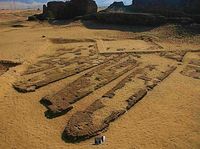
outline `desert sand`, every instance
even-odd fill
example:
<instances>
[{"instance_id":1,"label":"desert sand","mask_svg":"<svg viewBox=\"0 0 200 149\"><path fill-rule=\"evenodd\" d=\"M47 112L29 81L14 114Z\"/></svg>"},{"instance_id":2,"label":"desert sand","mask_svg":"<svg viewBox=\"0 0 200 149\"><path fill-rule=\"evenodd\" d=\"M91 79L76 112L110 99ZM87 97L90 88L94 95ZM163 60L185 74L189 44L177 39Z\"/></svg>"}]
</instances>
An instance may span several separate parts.
<instances>
[{"instance_id":1,"label":"desert sand","mask_svg":"<svg viewBox=\"0 0 200 149\"><path fill-rule=\"evenodd\" d=\"M80 148L84 149L89 148L130 149L147 149L164 148L169 149L176 148L185 149L192 148L196 149L200 148L200 71L200 29L199 25L195 25L187 27L167 24L159 27L143 27L111 25L99 24L87 21L83 22L79 21L71 22L53 22L50 24L47 22L26 22L27 15L36 12L24 11L13 11L1 10L0 15L0 61L12 61L20 64L7 70L0 70L0 148L5 149L12 149L10 148L23 149L27 148L34 149L40 149L44 148L49 149ZM39 102L43 97L57 93L67 85L85 74L96 68L89 68L71 76L67 76L61 79L57 76L57 72L54 73L58 79L41 86L40 88L34 88L33 92L22 93L18 91L12 86L18 81L24 78L23 73L31 70L29 66L40 67L40 61L50 58L56 61L56 67L61 68L61 64L57 63L56 58L61 58L68 59L81 56L87 56L95 48L99 59L99 54L110 54L111 56L117 53L126 53L131 54L139 61L146 64L153 62L161 67L168 65L176 66L176 70L172 72L165 79L161 81L151 90L140 101L109 125L106 131L100 133L106 136L106 142L99 146L93 145L94 137L77 143L65 142L61 136L70 118L78 111L83 111L97 99L99 99L127 76L130 72L123 73L117 78L94 91L73 104L74 108L65 114L49 120L45 115L46 108ZM105 103L107 107L121 108L125 105L122 99L134 92L134 87L130 83L128 88L117 91L114 102L110 103ZM60 49L73 49L75 53L66 52L59 54ZM41 77L41 71L35 74L30 73L28 77L37 76ZM36 85L38 80L43 78L36 78ZM193 66L196 71L194 73ZM133 90L129 90L132 86ZM52 65L50 64L47 69Z\"/></svg>"}]
</instances>

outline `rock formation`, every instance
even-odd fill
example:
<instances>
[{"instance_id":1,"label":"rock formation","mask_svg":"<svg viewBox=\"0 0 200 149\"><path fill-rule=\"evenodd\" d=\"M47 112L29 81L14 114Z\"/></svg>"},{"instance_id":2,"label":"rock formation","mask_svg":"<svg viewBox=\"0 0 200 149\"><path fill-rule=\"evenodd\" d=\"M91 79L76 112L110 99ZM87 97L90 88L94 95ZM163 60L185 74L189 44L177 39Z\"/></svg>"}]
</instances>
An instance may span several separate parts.
<instances>
[{"instance_id":1,"label":"rock formation","mask_svg":"<svg viewBox=\"0 0 200 149\"><path fill-rule=\"evenodd\" d=\"M108 7L108 8L96 14L96 15L95 19L100 22L107 23L117 24L134 25L143 25L147 26L158 25L165 23L169 23L182 24L187 25L195 22L199 24L200 20L199 22L200 15L197 14L200 12L200 1L198 0L145 0L133 0L133 4L129 6L125 6L123 2L115 2Z\"/></svg>"},{"instance_id":2,"label":"rock formation","mask_svg":"<svg viewBox=\"0 0 200 149\"><path fill-rule=\"evenodd\" d=\"M184 10L186 13L195 14L199 14L200 16L200 0L185 0L185 5Z\"/></svg>"},{"instance_id":3,"label":"rock formation","mask_svg":"<svg viewBox=\"0 0 200 149\"><path fill-rule=\"evenodd\" d=\"M71 19L73 18L85 20L96 20L103 23L109 23L131 25L143 25L147 26L151 25L159 25L165 23L188 24L195 23L193 22L199 23L200 17L200 1L198 0L139 0L133 0L133 4L129 6L125 6L123 2L115 2L106 9L97 13L97 6L94 0L73 0L65 2L61 1L56 1L48 2L48 4L43 6L43 13L38 15L30 16L27 20L45 20L60 19L58 20L67 19Z\"/></svg>"},{"instance_id":4,"label":"rock formation","mask_svg":"<svg viewBox=\"0 0 200 149\"><path fill-rule=\"evenodd\" d=\"M147 12L154 13L158 13L167 16L177 16L184 15L184 13L195 14L200 14L200 1L198 0L133 0L133 2L132 6L134 11Z\"/></svg>"},{"instance_id":5,"label":"rock formation","mask_svg":"<svg viewBox=\"0 0 200 149\"><path fill-rule=\"evenodd\" d=\"M129 11L130 6L129 8L129 6L125 6L123 2L114 2L106 9L102 11L105 12L125 12Z\"/></svg>"},{"instance_id":6,"label":"rock formation","mask_svg":"<svg viewBox=\"0 0 200 149\"><path fill-rule=\"evenodd\" d=\"M31 21L31 20L40 19L38 20L53 19L71 19L77 16L80 16L95 13L97 12L97 5L94 0L73 0L69 1L65 1L67 2L59 1L52 1L47 3L47 7L45 4L43 7L43 13L38 15L31 16L27 19Z\"/></svg>"},{"instance_id":7,"label":"rock formation","mask_svg":"<svg viewBox=\"0 0 200 149\"><path fill-rule=\"evenodd\" d=\"M74 13L76 16L80 16L88 14L96 13L97 11L97 5L94 0L71 0L72 9L74 9Z\"/></svg>"},{"instance_id":8,"label":"rock formation","mask_svg":"<svg viewBox=\"0 0 200 149\"><path fill-rule=\"evenodd\" d=\"M138 25L151 26L158 25L162 24L166 22L166 18L162 16L158 15L151 14L137 13L126 13L108 12L100 12L102 13L98 13L96 16L97 21L105 23L117 24L132 25Z\"/></svg>"}]
</instances>

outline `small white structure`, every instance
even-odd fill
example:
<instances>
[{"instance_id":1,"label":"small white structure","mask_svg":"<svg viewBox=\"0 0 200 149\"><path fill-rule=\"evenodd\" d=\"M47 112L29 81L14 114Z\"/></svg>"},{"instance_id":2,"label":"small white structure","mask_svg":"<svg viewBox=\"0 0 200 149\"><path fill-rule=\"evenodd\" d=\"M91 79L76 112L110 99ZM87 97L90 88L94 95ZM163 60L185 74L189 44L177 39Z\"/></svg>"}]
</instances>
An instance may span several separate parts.
<instances>
[{"instance_id":1,"label":"small white structure","mask_svg":"<svg viewBox=\"0 0 200 149\"><path fill-rule=\"evenodd\" d=\"M104 141L105 143L106 137L104 136L97 136L99 137L95 137L95 145L98 145L103 143Z\"/></svg>"}]
</instances>

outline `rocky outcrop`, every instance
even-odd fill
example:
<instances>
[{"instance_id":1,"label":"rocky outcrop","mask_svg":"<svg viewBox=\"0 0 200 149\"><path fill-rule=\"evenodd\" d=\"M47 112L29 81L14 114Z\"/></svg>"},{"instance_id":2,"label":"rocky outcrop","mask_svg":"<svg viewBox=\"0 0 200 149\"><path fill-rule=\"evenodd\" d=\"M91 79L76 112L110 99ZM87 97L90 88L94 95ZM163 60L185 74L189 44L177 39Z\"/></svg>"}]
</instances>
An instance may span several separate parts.
<instances>
[{"instance_id":1,"label":"rocky outcrop","mask_svg":"<svg viewBox=\"0 0 200 149\"><path fill-rule=\"evenodd\" d=\"M183 1L185 0L133 0L133 4L132 5L136 8L145 9L149 8L147 9L155 10L159 10L163 8L166 9L171 10L175 8L179 9L178 10L182 9L184 5L185 5Z\"/></svg>"},{"instance_id":2,"label":"rocky outcrop","mask_svg":"<svg viewBox=\"0 0 200 149\"><path fill-rule=\"evenodd\" d=\"M96 13L97 11L97 5L94 0L71 0L72 9L75 11L73 11L75 16L80 16L88 14Z\"/></svg>"},{"instance_id":3,"label":"rocky outcrop","mask_svg":"<svg viewBox=\"0 0 200 149\"><path fill-rule=\"evenodd\" d=\"M200 23L199 19L200 15L195 14L198 12L198 11L200 7L197 0L165 0L159 1L161 0L134 0L132 5L128 6L125 6L123 2L115 2L112 4L106 9L96 14L96 15L97 16L92 18L95 19L100 22L105 23L119 24L132 25L138 25L153 26L160 25L164 23L170 23L181 24L185 25L195 23L193 22ZM193 14L191 14L193 9L195 9L194 10Z\"/></svg>"},{"instance_id":4,"label":"rocky outcrop","mask_svg":"<svg viewBox=\"0 0 200 149\"><path fill-rule=\"evenodd\" d=\"M130 11L130 7L129 6L125 6L123 2L115 2L113 3L106 9L101 12L126 12Z\"/></svg>"},{"instance_id":5,"label":"rocky outcrop","mask_svg":"<svg viewBox=\"0 0 200 149\"><path fill-rule=\"evenodd\" d=\"M68 19L72 19L72 18L76 19L89 20L96 20L105 23L109 23L131 25L143 25L147 26L151 25L159 25L165 23L165 22L170 23L186 24L190 24L194 22L199 23L200 13L200 0L161 0L163 1L157 0L133 0L133 4L129 6L125 6L123 2L115 2L106 9L102 11L97 13L97 6L94 0L72 0L67 2L60 1L56 1L48 2L48 4L43 6L43 13L31 16L28 19L29 21L36 20Z\"/></svg>"},{"instance_id":6,"label":"rocky outcrop","mask_svg":"<svg viewBox=\"0 0 200 149\"><path fill-rule=\"evenodd\" d=\"M184 10L186 13L193 14L199 14L200 16L200 0L185 0L185 5Z\"/></svg>"},{"instance_id":7,"label":"rocky outcrop","mask_svg":"<svg viewBox=\"0 0 200 149\"><path fill-rule=\"evenodd\" d=\"M172 17L173 16L182 16L186 14L184 13L195 14L200 14L200 1L198 0L133 0L133 2L132 7L134 11L145 12L158 13L163 15Z\"/></svg>"},{"instance_id":8,"label":"rocky outcrop","mask_svg":"<svg viewBox=\"0 0 200 149\"><path fill-rule=\"evenodd\" d=\"M155 13L160 14L166 16L171 16L169 17L176 16L183 16L183 14L182 12L184 4L182 0L133 0L133 5L132 3L133 9L134 11L141 12Z\"/></svg>"},{"instance_id":9,"label":"rocky outcrop","mask_svg":"<svg viewBox=\"0 0 200 149\"><path fill-rule=\"evenodd\" d=\"M53 1L52 2L48 2L47 5L48 6L44 9L43 14L46 18L64 19L68 19L68 18L72 17L70 11L71 13L71 8L69 7L71 7L69 2Z\"/></svg>"},{"instance_id":10,"label":"rocky outcrop","mask_svg":"<svg viewBox=\"0 0 200 149\"><path fill-rule=\"evenodd\" d=\"M100 12L102 13L98 13L96 16L97 21L105 23L117 24L134 25L142 25L146 26L159 25L165 23L166 21L165 17L158 15L151 14L137 13L126 13L108 12Z\"/></svg>"},{"instance_id":11,"label":"rocky outcrop","mask_svg":"<svg viewBox=\"0 0 200 149\"><path fill-rule=\"evenodd\" d=\"M30 16L28 19L29 21L37 19L41 20L50 19L71 19L77 16L80 16L95 13L97 12L97 5L94 0L73 0L69 1L65 1L67 2L59 1L52 1L47 3L47 7L45 4L43 7L43 13L38 15Z\"/></svg>"}]
</instances>

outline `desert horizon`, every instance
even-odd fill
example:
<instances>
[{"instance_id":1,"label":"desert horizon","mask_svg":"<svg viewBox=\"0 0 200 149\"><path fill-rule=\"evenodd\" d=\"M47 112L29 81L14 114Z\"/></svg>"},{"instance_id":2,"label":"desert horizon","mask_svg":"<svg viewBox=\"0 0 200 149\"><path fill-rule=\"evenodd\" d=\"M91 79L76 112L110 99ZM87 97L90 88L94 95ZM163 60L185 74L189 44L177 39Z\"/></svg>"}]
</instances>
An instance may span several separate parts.
<instances>
[{"instance_id":1,"label":"desert horizon","mask_svg":"<svg viewBox=\"0 0 200 149\"><path fill-rule=\"evenodd\" d=\"M0 9L7 9L11 10L22 9L42 9L42 7L43 5L48 3L51 0L26 0L28 1L24 0L13 0L15 1L9 0L0 0ZM117 1L115 0L96 0L97 4L100 9L105 8L106 8L115 1ZM131 0L128 0L124 1L125 5L129 5L131 4ZM66 0L62 0L60 1L64 1ZM116 0L118 1L120 1L120 0Z\"/></svg>"}]
</instances>

